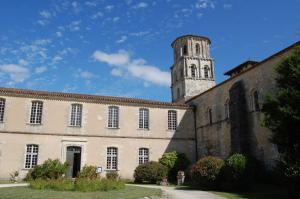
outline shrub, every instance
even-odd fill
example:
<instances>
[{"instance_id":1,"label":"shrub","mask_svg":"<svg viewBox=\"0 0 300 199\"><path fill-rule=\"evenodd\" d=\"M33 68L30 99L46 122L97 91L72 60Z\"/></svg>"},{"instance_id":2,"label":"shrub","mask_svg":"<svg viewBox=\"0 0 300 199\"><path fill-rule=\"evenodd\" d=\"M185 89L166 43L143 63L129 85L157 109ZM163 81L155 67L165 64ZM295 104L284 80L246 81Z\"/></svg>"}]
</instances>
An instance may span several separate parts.
<instances>
[{"instance_id":1,"label":"shrub","mask_svg":"<svg viewBox=\"0 0 300 199\"><path fill-rule=\"evenodd\" d=\"M119 176L117 172L115 171L111 171L106 173L106 178L110 180L118 180Z\"/></svg>"},{"instance_id":2,"label":"shrub","mask_svg":"<svg viewBox=\"0 0 300 199\"><path fill-rule=\"evenodd\" d=\"M221 172L222 184L222 189L229 190L238 190L242 191L249 188L252 181L253 168L247 157L241 154L234 154L231 156L226 160Z\"/></svg>"},{"instance_id":3,"label":"shrub","mask_svg":"<svg viewBox=\"0 0 300 199\"><path fill-rule=\"evenodd\" d=\"M27 173L25 180L45 179L56 179L61 178L63 174L67 171L68 165L67 163L62 164L58 159L53 160L49 159L48 159L41 165L37 165Z\"/></svg>"},{"instance_id":4,"label":"shrub","mask_svg":"<svg viewBox=\"0 0 300 199\"><path fill-rule=\"evenodd\" d=\"M70 191L74 189L74 186L72 180L63 178L59 178L61 179L44 180L46 179L39 179L31 181L30 182L30 187L34 189L50 189L58 191Z\"/></svg>"},{"instance_id":5,"label":"shrub","mask_svg":"<svg viewBox=\"0 0 300 199\"><path fill-rule=\"evenodd\" d=\"M224 161L221 159L216 157L208 156L200 159L199 161L194 164L192 168L190 173L191 177L191 179L194 185L202 186L208 188L212 188L216 186L217 186L219 174L223 165L224 165Z\"/></svg>"},{"instance_id":6,"label":"shrub","mask_svg":"<svg viewBox=\"0 0 300 199\"><path fill-rule=\"evenodd\" d=\"M115 190L119 190L125 188L125 186L124 182L112 180L105 179L99 180L101 179L77 179L75 182L75 183L74 187L76 191L86 192L97 191L104 191Z\"/></svg>"},{"instance_id":7,"label":"shrub","mask_svg":"<svg viewBox=\"0 0 300 199\"><path fill-rule=\"evenodd\" d=\"M78 178L94 179L98 178L97 177L97 175L96 170L97 172L97 167L95 166L89 166L85 165L82 169L77 175Z\"/></svg>"},{"instance_id":8,"label":"shrub","mask_svg":"<svg viewBox=\"0 0 300 199\"><path fill-rule=\"evenodd\" d=\"M140 165L135 169L134 174L135 182L142 183L146 182L147 183L157 183L157 182L162 180L162 178L167 176L167 167L158 162L152 161L151 161L144 164Z\"/></svg>"},{"instance_id":9,"label":"shrub","mask_svg":"<svg viewBox=\"0 0 300 199\"><path fill-rule=\"evenodd\" d=\"M184 171L188 166L190 163L189 159L188 159L184 153L178 153L175 151L171 151L173 152L168 152L163 154L163 155L159 160L160 163L164 165L168 168L168 178L172 181L176 180L177 172L180 170Z\"/></svg>"}]
</instances>

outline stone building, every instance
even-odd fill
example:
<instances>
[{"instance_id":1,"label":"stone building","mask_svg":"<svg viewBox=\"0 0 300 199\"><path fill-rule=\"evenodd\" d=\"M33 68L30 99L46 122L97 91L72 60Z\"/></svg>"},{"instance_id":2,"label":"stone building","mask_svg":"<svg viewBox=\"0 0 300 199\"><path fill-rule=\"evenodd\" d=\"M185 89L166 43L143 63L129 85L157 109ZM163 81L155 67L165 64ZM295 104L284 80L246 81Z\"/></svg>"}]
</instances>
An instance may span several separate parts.
<instances>
[{"instance_id":1,"label":"stone building","mask_svg":"<svg viewBox=\"0 0 300 199\"><path fill-rule=\"evenodd\" d=\"M295 48L300 45L298 42L259 62L251 61L245 62L225 73L230 78L219 84L215 85L214 76L214 61L211 57L209 51L210 39L200 36L187 35L177 38L172 44L174 51L174 64L171 68L172 83L171 87L173 103L127 98L40 91L6 88L0 88L0 179L9 178L9 173L18 170L22 177L35 165L43 162L49 158L68 162L70 166L67 175L73 178L84 165L97 165L102 174L116 169L123 178L132 178L134 169L140 164L152 160L157 161L164 152L175 150L186 154L189 159L193 162L206 155L213 155L225 158L232 153L239 152L250 154L270 165L277 157L277 148L267 140L271 132L267 129L260 126L263 116L260 111L265 93L273 93L275 89L275 78L274 67Z\"/></svg>"}]
</instances>

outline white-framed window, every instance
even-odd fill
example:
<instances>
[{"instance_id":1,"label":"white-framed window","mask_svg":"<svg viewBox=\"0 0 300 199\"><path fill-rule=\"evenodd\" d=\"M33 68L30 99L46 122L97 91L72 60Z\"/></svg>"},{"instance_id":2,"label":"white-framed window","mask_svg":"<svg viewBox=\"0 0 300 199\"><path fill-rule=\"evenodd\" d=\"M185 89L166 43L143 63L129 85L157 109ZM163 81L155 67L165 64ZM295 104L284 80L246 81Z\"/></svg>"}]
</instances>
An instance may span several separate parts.
<instances>
[{"instance_id":1,"label":"white-framed window","mask_svg":"<svg viewBox=\"0 0 300 199\"><path fill-rule=\"evenodd\" d=\"M71 107L70 124L70 126L75 126L80 127L82 123L82 105L80 104L72 104Z\"/></svg>"},{"instance_id":2,"label":"white-framed window","mask_svg":"<svg viewBox=\"0 0 300 199\"><path fill-rule=\"evenodd\" d=\"M4 121L4 117L5 105L6 100L2 98L0 98L0 122L3 122Z\"/></svg>"},{"instance_id":3,"label":"white-framed window","mask_svg":"<svg viewBox=\"0 0 300 199\"><path fill-rule=\"evenodd\" d=\"M149 109L144 108L140 108L139 111L139 128L142 129L149 129Z\"/></svg>"},{"instance_id":4,"label":"white-framed window","mask_svg":"<svg viewBox=\"0 0 300 199\"><path fill-rule=\"evenodd\" d=\"M119 128L119 107L115 106L109 106L108 109L108 127L111 128Z\"/></svg>"},{"instance_id":5,"label":"white-framed window","mask_svg":"<svg viewBox=\"0 0 300 199\"><path fill-rule=\"evenodd\" d=\"M224 111L225 119L228 119L230 117L229 106L229 100L228 98L225 102L224 107Z\"/></svg>"},{"instance_id":6,"label":"white-framed window","mask_svg":"<svg viewBox=\"0 0 300 199\"><path fill-rule=\"evenodd\" d=\"M117 170L118 166L118 148L114 147L108 147L107 150L107 170Z\"/></svg>"},{"instance_id":7,"label":"white-framed window","mask_svg":"<svg viewBox=\"0 0 300 199\"><path fill-rule=\"evenodd\" d=\"M177 126L177 112L173 110L169 110L168 113L168 130L176 130Z\"/></svg>"},{"instance_id":8,"label":"white-framed window","mask_svg":"<svg viewBox=\"0 0 300 199\"><path fill-rule=\"evenodd\" d=\"M41 101L32 101L31 110L30 120L30 124L41 124L42 120L42 114L43 106L43 102Z\"/></svg>"},{"instance_id":9,"label":"white-framed window","mask_svg":"<svg viewBox=\"0 0 300 199\"><path fill-rule=\"evenodd\" d=\"M139 165L146 163L149 161L149 149L147 148L139 148L139 156L138 154Z\"/></svg>"},{"instance_id":10,"label":"white-framed window","mask_svg":"<svg viewBox=\"0 0 300 199\"><path fill-rule=\"evenodd\" d=\"M38 145L32 144L29 144L27 145L26 146L25 164L25 168L28 169L33 168L36 164L37 166L38 158Z\"/></svg>"}]
</instances>

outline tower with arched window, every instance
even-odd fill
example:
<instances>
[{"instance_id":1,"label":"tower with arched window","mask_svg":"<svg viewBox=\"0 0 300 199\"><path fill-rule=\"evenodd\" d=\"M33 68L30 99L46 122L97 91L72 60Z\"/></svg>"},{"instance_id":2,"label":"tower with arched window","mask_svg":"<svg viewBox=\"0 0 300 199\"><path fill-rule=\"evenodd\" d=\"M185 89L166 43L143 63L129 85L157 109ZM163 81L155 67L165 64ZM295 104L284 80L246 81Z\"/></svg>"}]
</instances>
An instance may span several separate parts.
<instances>
[{"instance_id":1,"label":"tower with arched window","mask_svg":"<svg viewBox=\"0 0 300 199\"><path fill-rule=\"evenodd\" d=\"M185 101L192 97L201 93L207 90L215 85L214 74L214 61L210 55L210 45L211 43L209 38L201 36L189 35L185 35L175 39L171 45L174 51L174 63L171 68L172 80L171 91L172 89L172 102L180 102Z\"/></svg>"}]
</instances>

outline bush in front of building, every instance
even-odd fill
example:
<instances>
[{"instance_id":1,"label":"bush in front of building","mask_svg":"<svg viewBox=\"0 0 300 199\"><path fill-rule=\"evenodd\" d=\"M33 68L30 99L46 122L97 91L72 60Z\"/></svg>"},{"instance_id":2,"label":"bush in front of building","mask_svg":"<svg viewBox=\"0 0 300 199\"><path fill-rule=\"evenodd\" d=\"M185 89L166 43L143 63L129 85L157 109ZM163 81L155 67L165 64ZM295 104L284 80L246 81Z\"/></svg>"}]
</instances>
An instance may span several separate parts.
<instances>
[{"instance_id":1,"label":"bush in front of building","mask_svg":"<svg viewBox=\"0 0 300 199\"><path fill-rule=\"evenodd\" d=\"M70 179L63 178L59 178L59 179L38 179L30 181L30 187L34 189L49 189L59 191L70 191L74 190L74 184L72 180Z\"/></svg>"},{"instance_id":2,"label":"bush in front of building","mask_svg":"<svg viewBox=\"0 0 300 199\"><path fill-rule=\"evenodd\" d=\"M150 183L154 184L160 181L165 177L166 177L168 172L168 168L160 163L159 162L151 161L144 164L139 165L135 170L134 173L134 178L136 183Z\"/></svg>"},{"instance_id":3,"label":"bush in front of building","mask_svg":"<svg viewBox=\"0 0 300 199\"><path fill-rule=\"evenodd\" d=\"M95 166L91 166L85 165L80 171L79 173L78 171L77 177L80 178L92 179L96 179L97 177L97 167Z\"/></svg>"},{"instance_id":4,"label":"bush in front of building","mask_svg":"<svg viewBox=\"0 0 300 199\"><path fill-rule=\"evenodd\" d=\"M191 162L189 160L184 153L178 153L175 151L171 151L173 152L168 152L163 154L161 158L159 160L160 163L164 165L168 168L168 177L170 181L175 181L178 171L185 171Z\"/></svg>"},{"instance_id":5,"label":"bush in front of building","mask_svg":"<svg viewBox=\"0 0 300 199\"><path fill-rule=\"evenodd\" d=\"M250 159L245 156L245 155L236 153L238 154L236 154L231 155L228 159L227 158L221 172L220 177L222 182L221 183L221 189L231 191L235 190L242 191L246 190L250 188L253 181L254 167L253 163L251 165Z\"/></svg>"},{"instance_id":6,"label":"bush in front of building","mask_svg":"<svg viewBox=\"0 0 300 199\"><path fill-rule=\"evenodd\" d=\"M27 174L25 178L25 180L29 180L44 179L58 179L62 177L66 172L68 168L68 164L66 163L62 163L57 159L53 160L51 159L47 159L43 164L34 166Z\"/></svg>"},{"instance_id":7,"label":"bush in front of building","mask_svg":"<svg viewBox=\"0 0 300 199\"><path fill-rule=\"evenodd\" d=\"M219 158L211 156L206 156L197 161L192 167L190 173L191 179L194 186L200 186L204 188L209 188L209 189L217 187L219 178L219 174L224 164L223 160Z\"/></svg>"},{"instance_id":8,"label":"bush in front of building","mask_svg":"<svg viewBox=\"0 0 300 199\"><path fill-rule=\"evenodd\" d=\"M110 171L106 173L106 179L113 180L118 180L119 178L119 173L118 175L117 171Z\"/></svg>"},{"instance_id":9,"label":"bush in front of building","mask_svg":"<svg viewBox=\"0 0 300 199\"><path fill-rule=\"evenodd\" d=\"M74 184L74 190L77 191L85 192L100 191L121 190L120 189L125 189L125 183L121 181L105 179L87 179L81 178L83 179L76 179L75 183Z\"/></svg>"}]
</instances>

